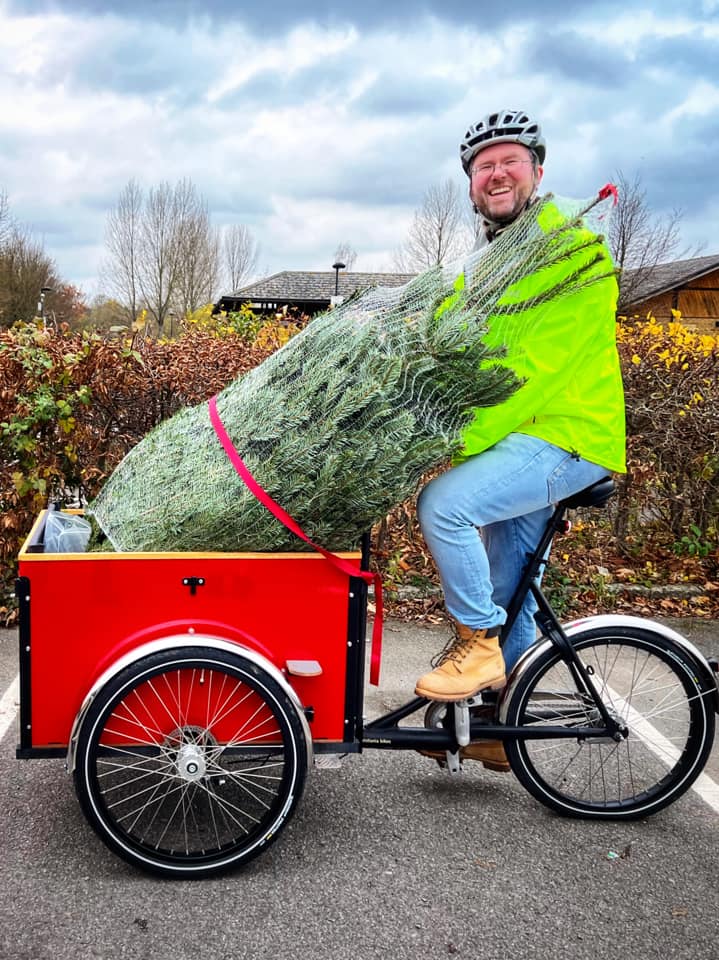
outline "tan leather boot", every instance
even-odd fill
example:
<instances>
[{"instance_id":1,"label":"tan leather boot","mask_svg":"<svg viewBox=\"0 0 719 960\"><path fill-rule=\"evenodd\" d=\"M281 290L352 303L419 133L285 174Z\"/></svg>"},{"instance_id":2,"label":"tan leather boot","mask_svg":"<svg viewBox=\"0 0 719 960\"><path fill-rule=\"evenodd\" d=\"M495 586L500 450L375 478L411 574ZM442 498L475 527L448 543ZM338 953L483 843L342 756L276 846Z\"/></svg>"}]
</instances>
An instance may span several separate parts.
<instances>
[{"instance_id":1,"label":"tan leather boot","mask_svg":"<svg viewBox=\"0 0 719 960\"><path fill-rule=\"evenodd\" d=\"M459 755L461 760L475 760L481 762L485 768L498 772L507 772L511 770L502 742L495 740L485 740L471 743L464 747L460 748ZM430 757L442 763L446 758L445 752L437 751L419 751L422 755Z\"/></svg>"},{"instance_id":2,"label":"tan leather boot","mask_svg":"<svg viewBox=\"0 0 719 960\"><path fill-rule=\"evenodd\" d=\"M440 662L436 668L418 679L415 690L417 695L433 700L444 701L453 701L465 699L484 689L503 685L506 679L504 662L500 647L496 629L475 630L462 624L456 623L457 636L440 656Z\"/></svg>"},{"instance_id":3,"label":"tan leather boot","mask_svg":"<svg viewBox=\"0 0 719 960\"><path fill-rule=\"evenodd\" d=\"M460 749L460 758L479 761L487 768L499 772L507 772L511 770L502 741L488 740L471 743Z\"/></svg>"}]
</instances>

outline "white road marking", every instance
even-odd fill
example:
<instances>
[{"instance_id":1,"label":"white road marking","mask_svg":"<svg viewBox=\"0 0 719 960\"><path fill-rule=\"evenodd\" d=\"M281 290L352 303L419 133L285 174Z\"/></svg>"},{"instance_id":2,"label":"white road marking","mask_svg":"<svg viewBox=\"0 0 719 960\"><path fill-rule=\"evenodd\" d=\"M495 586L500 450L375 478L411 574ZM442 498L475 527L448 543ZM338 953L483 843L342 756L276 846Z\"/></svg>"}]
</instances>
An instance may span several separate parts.
<instances>
[{"instance_id":1,"label":"white road marking","mask_svg":"<svg viewBox=\"0 0 719 960\"><path fill-rule=\"evenodd\" d=\"M613 705L626 720L633 732L642 738L648 748L668 767L674 764L679 759L679 750L666 738L641 714L613 690L608 687L608 692L612 700ZM719 814L719 785L703 772L690 787L715 813Z\"/></svg>"},{"instance_id":2,"label":"white road marking","mask_svg":"<svg viewBox=\"0 0 719 960\"><path fill-rule=\"evenodd\" d=\"M0 700L0 740L2 740L10 727L14 722L18 712L19 702L19 675L16 676L7 689Z\"/></svg>"},{"instance_id":3,"label":"white road marking","mask_svg":"<svg viewBox=\"0 0 719 960\"><path fill-rule=\"evenodd\" d=\"M668 765L676 761L679 755L678 750L637 711L613 691L609 691L615 705L627 719L632 729L644 739L649 749ZM19 675L16 676L0 700L0 740L2 740L17 716L19 705ZM719 814L719 785L703 772L693 784L691 788L715 813ZM314 760L319 768L337 768L341 766L341 758L331 755L317 755Z\"/></svg>"}]
</instances>

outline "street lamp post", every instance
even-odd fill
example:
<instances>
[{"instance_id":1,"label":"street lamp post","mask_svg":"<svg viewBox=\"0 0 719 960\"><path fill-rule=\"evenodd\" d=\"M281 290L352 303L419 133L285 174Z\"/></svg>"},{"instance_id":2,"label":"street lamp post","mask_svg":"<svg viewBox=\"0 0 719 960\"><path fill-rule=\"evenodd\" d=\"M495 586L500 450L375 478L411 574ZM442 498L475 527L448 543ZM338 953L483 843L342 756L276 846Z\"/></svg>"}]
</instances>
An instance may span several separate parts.
<instances>
[{"instance_id":1,"label":"street lamp post","mask_svg":"<svg viewBox=\"0 0 719 960\"><path fill-rule=\"evenodd\" d=\"M53 292L53 288L44 285L41 289L37 308L39 317L44 328L46 328L44 303L46 295Z\"/></svg>"},{"instance_id":2,"label":"street lamp post","mask_svg":"<svg viewBox=\"0 0 719 960\"><path fill-rule=\"evenodd\" d=\"M345 264L338 261L333 264L333 268L335 271L335 297L339 296L338 295L339 273L340 269L345 269Z\"/></svg>"}]
</instances>

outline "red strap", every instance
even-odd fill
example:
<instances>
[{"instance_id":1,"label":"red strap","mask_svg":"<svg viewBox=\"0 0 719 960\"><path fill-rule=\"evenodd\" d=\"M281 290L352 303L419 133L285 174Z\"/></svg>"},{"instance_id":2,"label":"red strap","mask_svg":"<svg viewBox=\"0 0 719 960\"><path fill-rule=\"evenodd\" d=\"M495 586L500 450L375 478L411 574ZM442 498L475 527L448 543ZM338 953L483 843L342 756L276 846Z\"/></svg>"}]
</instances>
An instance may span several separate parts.
<instances>
[{"instance_id":1,"label":"red strap","mask_svg":"<svg viewBox=\"0 0 719 960\"><path fill-rule=\"evenodd\" d=\"M217 410L216 397L212 397L208 402L210 419L216 434L236 471L256 498L278 519L289 529L321 554L336 568L349 576L362 578L367 584L374 583L376 609L373 629L370 666L370 683L378 686L382 640L383 608L382 582L379 574L357 569L354 565L312 541L292 517L264 490L249 471L238 453L225 429Z\"/></svg>"},{"instance_id":2,"label":"red strap","mask_svg":"<svg viewBox=\"0 0 719 960\"><path fill-rule=\"evenodd\" d=\"M603 200L611 196L614 198L614 206L618 205L618 191L616 186L611 183L607 183L599 192L599 198Z\"/></svg>"}]
</instances>

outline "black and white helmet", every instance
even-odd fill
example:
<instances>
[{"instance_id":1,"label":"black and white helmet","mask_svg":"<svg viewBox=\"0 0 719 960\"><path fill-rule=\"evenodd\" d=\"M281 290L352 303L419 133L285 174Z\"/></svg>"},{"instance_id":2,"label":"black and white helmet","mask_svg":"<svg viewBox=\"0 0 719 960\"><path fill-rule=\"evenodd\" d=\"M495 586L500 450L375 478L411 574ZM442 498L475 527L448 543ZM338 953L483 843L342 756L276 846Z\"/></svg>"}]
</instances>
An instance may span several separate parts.
<instances>
[{"instance_id":1,"label":"black and white helmet","mask_svg":"<svg viewBox=\"0 0 719 960\"><path fill-rule=\"evenodd\" d=\"M496 143L514 142L524 145L536 155L539 164L543 164L546 153L546 146L539 123L523 111L502 110L489 114L468 129L460 145L460 156L465 173L469 175L471 162L475 155L483 149Z\"/></svg>"}]
</instances>

